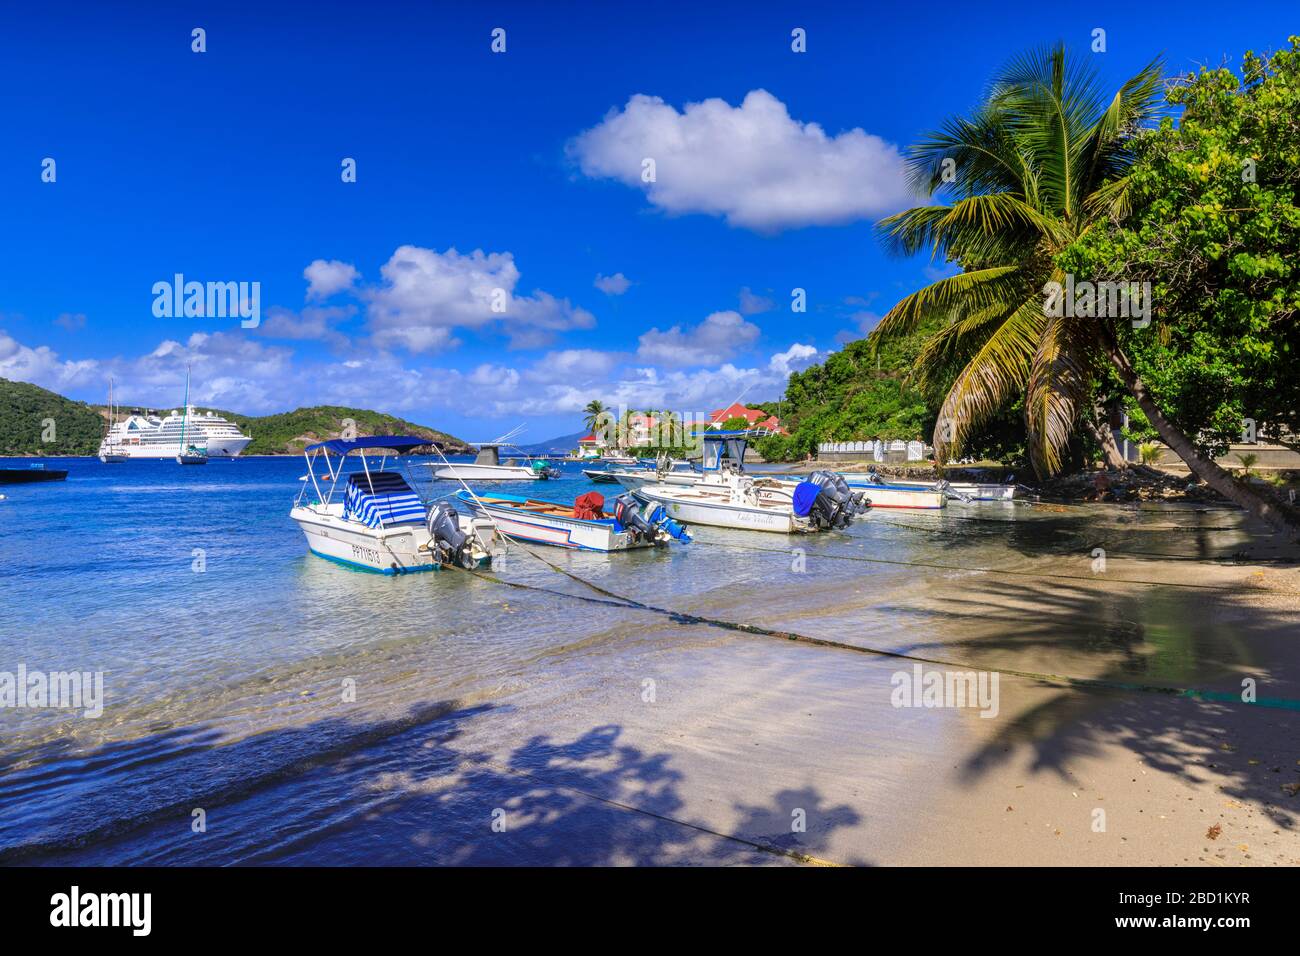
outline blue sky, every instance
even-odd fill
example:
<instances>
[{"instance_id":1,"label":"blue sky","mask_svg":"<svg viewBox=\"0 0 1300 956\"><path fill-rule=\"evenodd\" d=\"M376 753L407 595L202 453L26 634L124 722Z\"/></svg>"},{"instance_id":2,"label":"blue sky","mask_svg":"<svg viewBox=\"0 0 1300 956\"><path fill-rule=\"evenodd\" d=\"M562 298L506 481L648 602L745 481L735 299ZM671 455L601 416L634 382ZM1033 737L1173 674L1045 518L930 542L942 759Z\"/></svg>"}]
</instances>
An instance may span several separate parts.
<instances>
[{"instance_id":1,"label":"blue sky","mask_svg":"<svg viewBox=\"0 0 1300 956\"><path fill-rule=\"evenodd\" d=\"M1294 3L1180 3L1175 16L1134 3L991 5L487 3L183 4L0 6L0 210L0 376L31 381L83 400L102 401L110 373L124 402L175 407L190 363L199 402L258 414L325 402L374 407L481 440L525 421L528 441L576 430L586 400L692 412L779 395L786 372L822 358L934 273L928 259L890 259L874 238L872 222L903 205L897 153L947 116L971 109L997 66L1021 50L1060 39L1092 59L1112 87L1162 52L1173 69L1238 61L1243 50L1279 47L1300 23ZM251 330L226 317L155 317L153 286L179 272L189 281L260 282L261 325ZM807 313L790 311L792 289L806 289ZM1094 28L1106 30L1106 53L1089 53ZM641 182L643 157L656 158L656 182ZM806 29L807 53L791 51L793 28ZM343 158L356 159L356 183L341 181ZM192 52L192 28L206 30L206 53ZM493 28L505 29L505 53L491 52ZM44 158L55 159L55 182L41 182ZM491 311L498 288L506 311Z\"/></svg>"}]
</instances>

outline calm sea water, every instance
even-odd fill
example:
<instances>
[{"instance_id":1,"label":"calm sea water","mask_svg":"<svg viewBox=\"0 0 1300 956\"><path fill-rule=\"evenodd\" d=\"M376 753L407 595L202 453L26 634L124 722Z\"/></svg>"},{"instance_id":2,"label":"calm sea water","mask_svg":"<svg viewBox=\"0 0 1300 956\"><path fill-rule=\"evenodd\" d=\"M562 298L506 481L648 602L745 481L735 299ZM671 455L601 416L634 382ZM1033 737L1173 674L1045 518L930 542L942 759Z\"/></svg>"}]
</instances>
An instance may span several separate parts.
<instances>
[{"instance_id":1,"label":"calm sea water","mask_svg":"<svg viewBox=\"0 0 1300 956\"><path fill-rule=\"evenodd\" d=\"M757 754L710 752L711 735L780 737L782 694L800 711L819 695L855 695L863 674L894 670L898 663L810 649L616 606L526 554L511 553L498 575L540 590L514 589L453 571L390 578L348 570L310 555L288 512L305 470L301 458L247 458L188 468L162 462L49 461L70 471L66 483L0 487L0 670L103 671L106 703L98 720L55 709L0 711L0 861L219 863L260 862L629 862L670 860L680 832L650 817L631 828L603 799L632 800L663 816L689 815L685 763L700 772ZM926 564L1088 574L1088 550L1099 543L1177 574L1191 561L1229 554L1251 540L1225 512L1167 514L998 505L928 514L874 513L847 533L799 538L697 528L696 544L608 556L540 549L546 558L581 578L658 607L757 623L874 647L1085 670L1101 659L1113 672L1191 680L1219 641L1183 596L980 575ZM838 746L869 747L876 762L936 747L935 724L887 714L889 722ZM562 480L495 487L565 501L593 487L570 462ZM528 835L493 841L481 838L494 807L526 807ZM724 730L708 730L711 713L730 699L754 701L753 714ZM747 849L680 844L691 860L742 860ZM1041 622L1004 609L1032 597L1044 608ZM983 628L995 635L1014 626L1018 642L969 640ZM437 481L429 493L451 494L457 486ZM758 773L753 807L767 797ZM826 559L831 554L899 563Z\"/></svg>"}]
</instances>

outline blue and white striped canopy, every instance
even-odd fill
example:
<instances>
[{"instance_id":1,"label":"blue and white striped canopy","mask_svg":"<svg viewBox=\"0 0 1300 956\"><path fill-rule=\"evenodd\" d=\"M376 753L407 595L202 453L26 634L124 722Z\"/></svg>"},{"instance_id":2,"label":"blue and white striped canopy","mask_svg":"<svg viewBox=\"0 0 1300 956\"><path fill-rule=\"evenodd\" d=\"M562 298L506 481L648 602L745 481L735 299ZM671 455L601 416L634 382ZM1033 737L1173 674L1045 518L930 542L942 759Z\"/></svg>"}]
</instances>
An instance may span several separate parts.
<instances>
[{"instance_id":1,"label":"blue and white striped canopy","mask_svg":"<svg viewBox=\"0 0 1300 956\"><path fill-rule=\"evenodd\" d=\"M384 526L414 521L423 522L426 517L425 509L419 498L409 486L400 474L393 472L375 472L368 477L363 472L350 475L345 495L343 517L347 519L360 521L370 528L378 528L382 520Z\"/></svg>"}]
</instances>

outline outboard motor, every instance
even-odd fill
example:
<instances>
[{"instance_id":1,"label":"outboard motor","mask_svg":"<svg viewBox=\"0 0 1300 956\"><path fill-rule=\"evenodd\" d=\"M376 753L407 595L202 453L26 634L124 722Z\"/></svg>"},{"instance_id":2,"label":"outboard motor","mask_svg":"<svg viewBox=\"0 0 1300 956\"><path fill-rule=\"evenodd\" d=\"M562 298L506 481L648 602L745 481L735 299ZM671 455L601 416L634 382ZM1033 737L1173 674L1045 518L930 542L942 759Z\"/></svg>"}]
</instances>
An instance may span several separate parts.
<instances>
[{"instance_id":1,"label":"outboard motor","mask_svg":"<svg viewBox=\"0 0 1300 956\"><path fill-rule=\"evenodd\" d=\"M532 470L543 479L557 479L563 476L561 471L557 468L542 460L537 460L532 462Z\"/></svg>"},{"instance_id":2,"label":"outboard motor","mask_svg":"<svg viewBox=\"0 0 1300 956\"><path fill-rule=\"evenodd\" d=\"M427 521L427 528L441 563L456 563L467 569L474 568L474 559L470 537L460 529L457 511L446 502L438 502L430 508Z\"/></svg>"},{"instance_id":3,"label":"outboard motor","mask_svg":"<svg viewBox=\"0 0 1300 956\"><path fill-rule=\"evenodd\" d=\"M692 540L684 527L670 517L661 506L657 506L648 520L642 516L637 499L630 492L613 499L613 515L617 522L639 540L654 540L661 529L675 539L686 542Z\"/></svg>"},{"instance_id":4,"label":"outboard motor","mask_svg":"<svg viewBox=\"0 0 1300 956\"><path fill-rule=\"evenodd\" d=\"M819 491L811 506L809 513L819 528L846 528L861 510L861 499L855 497L842 477L830 471L821 470L812 473L808 478L808 482L817 486Z\"/></svg>"}]
</instances>

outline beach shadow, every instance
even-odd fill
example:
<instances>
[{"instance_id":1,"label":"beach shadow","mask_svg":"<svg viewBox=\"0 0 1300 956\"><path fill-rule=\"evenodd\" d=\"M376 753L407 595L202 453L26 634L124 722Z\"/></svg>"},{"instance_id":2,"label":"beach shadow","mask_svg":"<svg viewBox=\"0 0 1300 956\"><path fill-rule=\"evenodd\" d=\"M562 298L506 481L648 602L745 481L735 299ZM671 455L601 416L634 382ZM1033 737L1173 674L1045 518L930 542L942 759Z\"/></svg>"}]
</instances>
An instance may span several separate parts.
<instances>
[{"instance_id":1,"label":"beach shadow","mask_svg":"<svg viewBox=\"0 0 1300 956\"><path fill-rule=\"evenodd\" d=\"M831 833L860 819L848 806L830 806L814 788L781 791L764 801L736 807L738 823L709 823L693 813L681 791L684 779L668 752L647 752L626 742L618 725L596 726L568 740L537 734L511 748L476 746L470 740L493 738L489 722L517 717L511 708L446 702L413 709L401 719L368 723L336 717L227 742L209 726L176 729L74 758L58 755L0 776L0 864L127 865L748 865L795 864L824 850ZM197 833L191 825L196 807L203 811L205 830ZM801 831L791 829L794 812L801 814Z\"/></svg>"}]
</instances>

